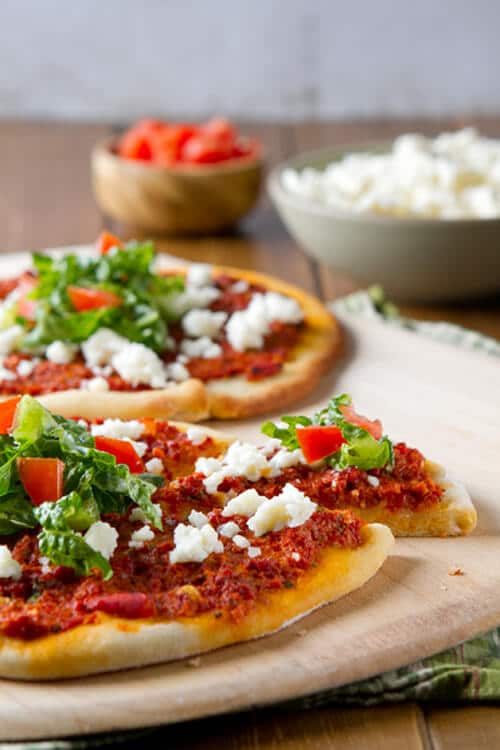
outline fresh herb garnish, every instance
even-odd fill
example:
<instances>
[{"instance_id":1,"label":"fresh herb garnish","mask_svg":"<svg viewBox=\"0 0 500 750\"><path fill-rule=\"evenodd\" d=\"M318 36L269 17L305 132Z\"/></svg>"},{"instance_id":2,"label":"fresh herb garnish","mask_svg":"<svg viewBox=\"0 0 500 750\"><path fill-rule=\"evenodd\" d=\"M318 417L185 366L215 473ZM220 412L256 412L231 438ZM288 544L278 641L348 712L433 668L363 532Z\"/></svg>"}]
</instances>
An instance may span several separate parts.
<instances>
[{"instance_id":1,"label":"fresh herb garnish","mask_svg":"<svg viewBox=\"0 0 500 750\"><path fill-rule=\"evenodd\" d=\"M104 255L93 257L70 254L57 258L37 253L33 253L33 262L37 275L37 284L28 297L37 301L34 323L22 318L16 319L26 330L20 349L27 351L36 351L57 340L79 344L86 340L101 327L109 328L128 339L142 344L158 352L164 350L167 337L167 322L171 320L172 296L183 292L184 282L181 276L160 276L152 272L154 249L151 242L140 243L130 242L123 249L116 247ZM74 287L112 292L121 299L120 306L75 311L68 292L69 287Z\"/></svg>"},{"instance_id":2,"label":"fresh herb garnish","mask_svg":"<svg viewBox=\"0 0 500 750\"><path fill-rule=\"evenodd\" d=\"M101 518L102 513L125 513L134 503L141 508L147 521L158 529L162 528L161 517L151 498L157 487L157 477L153 483L147 475L131 474L126 464L117 464L114 455L95 449L95 440L83 425L49 413L37 400L25 395L18 405L12 434L0 436L0 534L13 534L25 528L41 527L39 538L40 552L55 564L73 567L78 574L88 574L92 568L99 568L105 578L112 576L112 569L108 561L86 543L80 534ZM28 457L57 458L64 462L64 495L55 502L45 502L34 508L20 480L17 468L17 459Z\"/></svg>"},{"instance_id":3,"label":"fresh herb garnish","mask_svg":"<svg viewBox=\"0 0 500 750\"><path fill-rule=\"evenodd\" d=\"M353 466L363 470L368 470L392 465L394 459L392 442L387 436L383 436L378 440L367 430L348 421L341 410L341 406L350 406L352 402L351 397L345 393L331 399L326 407L315 414L313 418L302 416L282 417L281 421L287 426L282 427L270 422L264 423L261 429L264 434L272 438L277 438L289 451L300 447L297 437L297 428L315 425L333 425L339 428L345 441L335 453L327 457L326 461L332 468L341 469Z\"/></svg>"}]
</instances>

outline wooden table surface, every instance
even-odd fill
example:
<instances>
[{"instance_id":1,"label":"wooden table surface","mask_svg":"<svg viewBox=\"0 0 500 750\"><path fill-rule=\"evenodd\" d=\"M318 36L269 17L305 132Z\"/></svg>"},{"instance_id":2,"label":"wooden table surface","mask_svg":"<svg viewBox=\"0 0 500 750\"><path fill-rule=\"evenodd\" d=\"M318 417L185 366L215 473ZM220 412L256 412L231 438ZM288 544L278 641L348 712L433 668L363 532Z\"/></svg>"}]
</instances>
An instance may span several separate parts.
<instances>
[{"instance_id":1,"label":"wooden table surface","mask_svg":"<svg viewBox=\"0 0 500 750\"><path fill-rule=\"evenodd\" d=\"M177 725L168 734L170 749L223 748L262 750L319 750L323 748L363 750L395 750L404 747L408 750L479 750L500 747L500 708L492 706L455 707L407 704L366 709L326 708L290 713L274 709ZM115 229L100 213L92 197L89 174L89 151L95 141L118 131L119 126L85 124L0 122L0 250L4 252L91 242L103 227ZM263 196L258 209L231 235L192 240L157 240L160 248L191 260L217 262L262 270L278 275L328 300L358 288L353 279L337 275L308 259L294 244L280 223L267 198ZM484 133L500 137L500 118L449 120L397 121L245 125L245 131L262 139L270 166L297 152L327 145L339 145L363 141L389 139L401 132L417 130L430 133L475 123ZM406 314L425 319L447 319L500 338L500 295L473 303L439 306L401 307Z\"/></svg>"}]
</instances>

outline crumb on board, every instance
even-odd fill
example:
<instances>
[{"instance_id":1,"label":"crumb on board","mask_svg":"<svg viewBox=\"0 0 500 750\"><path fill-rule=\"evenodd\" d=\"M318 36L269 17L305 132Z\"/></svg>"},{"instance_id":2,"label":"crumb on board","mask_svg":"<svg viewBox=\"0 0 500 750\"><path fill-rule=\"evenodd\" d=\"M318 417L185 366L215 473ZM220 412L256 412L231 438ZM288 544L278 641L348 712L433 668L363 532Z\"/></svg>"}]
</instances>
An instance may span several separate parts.
<instances>
[{"instance_id":1,"label":"crumb on board","mask_svg":"<svg viewBox=\"0 0 500 750\"><path fill-rule=\"evenodd\" d=\"M201 658L198 656L187 660L186 665L187 663L187 666L196 668L200 666L201 662Z\"/></svg>"},{"instance_id":2,"label":"crumb on board","mask_svg":"<svg viewBox=\"0 0 500 750\"><path fill-rule=\"evenodd\" d=\"M465 575L465 574L462 568L458 567L453 567L449 569L448 574L450 576L461 576Z\"/></svg>"},{"instance_id":3,"label":"crumb on board","mask_svg":"<svg viewBox=\"0 0 500 750\"><path fill-rule=\"evenodd\" d=\"M297 631L297 635L302 636L303 636L307 635L308 631L307 629L303 628Z\"/></svg>"},{"instance_id":4,"label":"crumb on board","mask_svg":"<svg viewBox=\"0 0 500 750\"><path fill-rule=\"evenodd\" d=\"M448 587L446 585L442 584L440 587L441 590L446 591L448 590Z\"/></svg>"}]
</instances>

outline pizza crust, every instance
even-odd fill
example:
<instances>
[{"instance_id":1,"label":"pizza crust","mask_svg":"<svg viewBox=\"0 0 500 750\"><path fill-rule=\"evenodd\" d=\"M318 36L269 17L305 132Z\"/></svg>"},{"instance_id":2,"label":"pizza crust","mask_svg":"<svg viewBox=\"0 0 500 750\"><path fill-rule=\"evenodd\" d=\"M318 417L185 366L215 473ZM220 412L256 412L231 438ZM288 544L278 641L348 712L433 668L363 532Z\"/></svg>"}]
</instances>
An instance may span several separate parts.
<instances>
[{"instance_id":1,"label":"pizza crust","mask_svg":"<svg viewBox=\"0 0 500 750\"><path fill-rule=\"evenodd\" d=\"M243 621L235 623L225 617L215 618L212 614L166 622L155 620L135 621L101 615L98 624L80 626L66 632L27 642L5 637L0 637L0 677L29 680L47 680L73 677L176 660L239 642L261 637L276 631L316 609L358 588L373 576L382 565L394 543L393 535L387 527L375 524L363 528L363 545L355 549L331 548L324 553L319 564L304 575L294 589L282 589L268 595Z\"/></svg>"},{"instance_id":2,"label":"pizza crust","mask_svg":"<svg viewBox=\"0 0 500 750\"><path fill-rule=\"evenodd\" d=\"M161 419L180 418L195 422L207 418L209 411L208 400L206 390L202 382L196 379L191 379L160 390L91 392L78 389L74 389L37 396L38 400L47 408L53 412L67 417L78 416L88 419L107 418L135 419L142 418L156 418Z\"/></svg>"},{"instance_id":3,"label":"pizza crust","mask_svg":"<svg viewBox=\"0 0 500 750\"><path fill-rule=\"evenodd\" d=\"M382 508L352 508L353 513L369 523L382 523L390 527L395 536L410 537L424 537L429 536L444 537L465 535L473 531L477 522L477 513L467 490L461 482L449 476L446 471L441 465L427 460L426 467L432 479L444 489L444 493L439 504L426 510L412 511L405 509L394 513Z\"/></svg>"}]
</instances>

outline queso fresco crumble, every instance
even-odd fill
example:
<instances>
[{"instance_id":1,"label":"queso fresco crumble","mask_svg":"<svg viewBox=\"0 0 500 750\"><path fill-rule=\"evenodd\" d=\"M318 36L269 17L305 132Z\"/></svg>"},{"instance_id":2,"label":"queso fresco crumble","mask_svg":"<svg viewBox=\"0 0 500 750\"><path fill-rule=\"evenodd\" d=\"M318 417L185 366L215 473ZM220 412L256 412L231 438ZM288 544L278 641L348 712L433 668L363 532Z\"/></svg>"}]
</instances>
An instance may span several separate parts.
<instances>
[{"instance_id":1,"label":"queso fresco crumble","mask_svg":"<svg viewBox=\"0 0 500 750\"><path fill-rule=\"evenodd\" d=\"M351 153L321 169L305 168L301 170L285 169L282 175L282 183L286 190L303 199L346 211L405 217L431 217L447 219L473 218L482 219L494 218L500 215L500 141L482 137L472 127L460 131L440 134L434 139L415 134L405 134L395 140L389 153Z\"/></svg>"}]
</instances>

